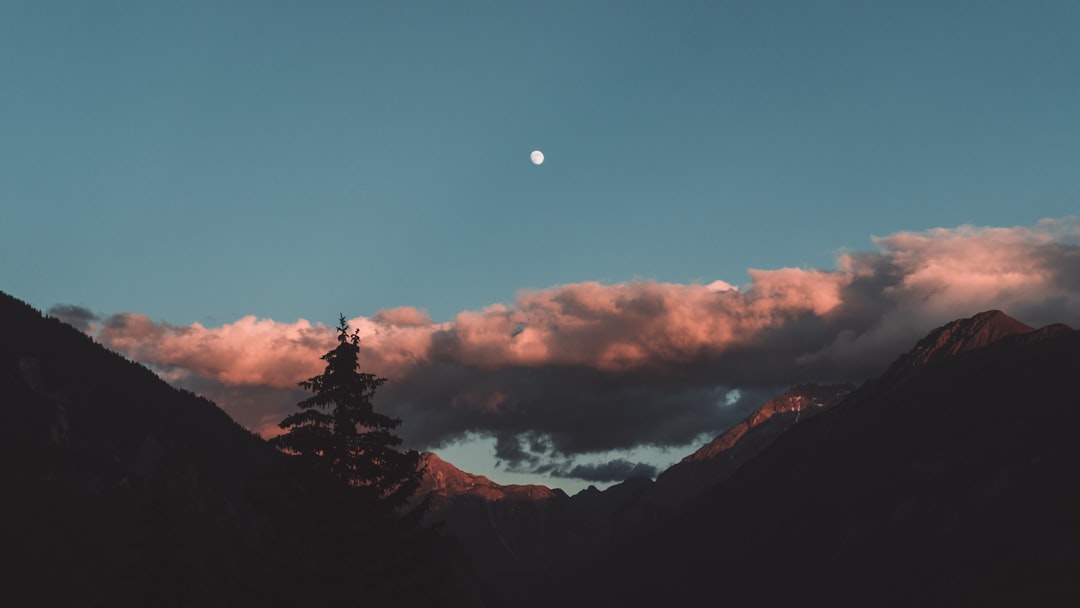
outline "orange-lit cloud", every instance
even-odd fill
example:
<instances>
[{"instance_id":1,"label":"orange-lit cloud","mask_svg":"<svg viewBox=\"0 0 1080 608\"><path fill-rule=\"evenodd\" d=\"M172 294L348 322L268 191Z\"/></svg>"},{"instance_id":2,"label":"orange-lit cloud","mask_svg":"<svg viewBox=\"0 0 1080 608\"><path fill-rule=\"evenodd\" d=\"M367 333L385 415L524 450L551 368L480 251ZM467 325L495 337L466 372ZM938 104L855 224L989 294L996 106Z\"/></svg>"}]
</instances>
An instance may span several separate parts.
<instances>
[{"instance_id":1,"label":"orange-lit cloud","mask_svg":"<svg viewBox=\"0 0 1080 608\"><path fill-rule=\"evenodd\" d=\"M292 388L298 380L320 373L322 366L319 357L333 346L333 336L325 327L312 325L303 319L293 323L283 323L247 316L218 328L207 328L198 323L183 328L154 323L144 314L118 314L107 319L97 337L102 343L131 357L161 370L179 380L189 375L215 380L227 385L262 385L275 388Z\"/></svg>"},{"instance_id":2,"label":"orange-lit cloud","mask_svg":"<svg viewBox=\"0 0 1080 608\"><path fill-rule=\"evenodd\" d=\"M588 282L520 292L514 302L461 313L449 322L435 323L423 309L396 308L349 320L361 337L363 369L390 378L378 397L379 406L406 420L401 432L416 447L434 446L472 432L496 435L501 457L513 463L540 449L563 455L632 447L686 443L702 432L718 432L742 415L742 409L722 406L729 389L740 387L749 398L802 381L858 381L874 375L934 325L996 307L1030 324L1080 323L1080 219L1045 220L1032 227L935 229L874 238L875 251L840 254L835 270L749 270L750 283L737 288L721 280L703 285L639 281L610 285ZM334 328L301 320L291 323L249 317L215 328L158 324L140 314L120 314L105 320L96 336L102 343L154 368L174 382L209 395L249 427L271 434L274 415L284 415L289 404L275 401L272 394L295 396L296 382L321 372L320 356L334 344ZM258 392L266 406L240 396Z\"/></svg>"}]
</instances>

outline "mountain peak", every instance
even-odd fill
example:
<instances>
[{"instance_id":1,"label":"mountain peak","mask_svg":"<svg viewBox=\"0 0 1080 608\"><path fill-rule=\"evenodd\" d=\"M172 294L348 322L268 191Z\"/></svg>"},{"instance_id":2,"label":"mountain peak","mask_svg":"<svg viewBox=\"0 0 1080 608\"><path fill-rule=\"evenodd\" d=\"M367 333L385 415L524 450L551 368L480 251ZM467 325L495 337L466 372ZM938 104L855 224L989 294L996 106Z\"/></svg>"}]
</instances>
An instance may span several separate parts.
<instances>
[{"instance_id":1,"label":"mountain peak","mask_svg":"<svg viewBox=\"0 0 1080 608\"><path fill-rule=\"evenodd\" d=\"M513 500L544 500L556 497L558 493L544 486L538 485L501 485L484 476L465 472L431 452L426 452L421 455L419 467L424 471L418 496L433 494L436 499L450 499L463 495L475 496L486 501Z\"/></svg>"},{"instance_id":2,"label":"mountain peak","mask_svg":"<svg viewBox=\"0 0 1080 608\"><path fill-rule=\"evenodd\" d=\"M710 460L729 450L742 439L745 434L776 416L784 415L785 427L797 420L808 410L810 415L816 410L830 407L839 401L843 396L852 391L855 387L846 384L836 385L819 385L810 383L796 386L782 394L769 400L751 415L683 460L687 462Z\"/></svg>"},{"instance_id":3,"label":"mountain peak","mask_svg":"<svg viewBox=\"0 0 1080 608\"><path fill-rule=\"evenodd\" d=\"M708 487L723 481L746 462L768 447L781 434L801 420L811 417L836 405L856 387L848 384L824 385L803 383L768 401L748 417L659 475L653 487L648 490L652 502L672 507L685 503Z\"/></svg>"},{"instance_id":4,"label":"mountain peak","mask_svg":"<svg viewBox=\"0 0 1080 608\"><path fill-rule=\"evenodd\" d=\"M917 343L913 350L902 356L898 362L905 367L914 367L924 365L948 357L987 346L1009 336L1031 333L1034 329L999 310L991 310L979 313L969 318L959 319L937 328Z\"/></svg>"}]
</instances>

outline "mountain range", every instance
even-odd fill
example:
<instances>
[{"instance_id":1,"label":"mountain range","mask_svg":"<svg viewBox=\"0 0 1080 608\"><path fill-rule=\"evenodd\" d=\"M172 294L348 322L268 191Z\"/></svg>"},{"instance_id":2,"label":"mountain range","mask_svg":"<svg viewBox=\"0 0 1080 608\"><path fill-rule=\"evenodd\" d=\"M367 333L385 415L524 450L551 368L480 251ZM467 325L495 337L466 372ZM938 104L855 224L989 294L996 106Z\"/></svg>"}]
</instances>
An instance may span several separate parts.
<instances>
[{"instance_id":1,"label":"mountain range","mask_svg":"<svg viewBox=\"0 0 1080 608\"><path fill-rule=\"evenodd\" d=\"M409 584L427 595L378 584L371 561L356 556L347 568L318 559L319 552L342 543L333 530L351 516L319 503L323 494L291 471L287 459L206 400L168 385L149 370L101 347L80 332L0 292L0 444L3 454L0 542L20 559L0 573L6 594L23 604L109 606L168 605L351 605L381 601L396 605L501 606L770 605L800 603L864 606L957 605L1073 605L1080 597L1080 487L1072 482L1080 455L1073 431L1080 419L1075 378L1080 368L1080 333L1060 324L1035 329L994 310L936 328L876 377L860 385L800 385L764 403L757 411L654 479L633 478L602 491L592 487L573 496L538 485L501 485L458 469L431 453L422 456L423 496L431 497L427 521L441 529L431 562L417 565ZM379 547L375 528L369 542Z\"/></svg>"},{"instance_id":2,"label":"mountain range","mask_svg":"<svg viewBox=\"0 0 1080 608\"><path fill-rule=\"evenodd\" d=\"M498 585L502 605L635 606L708 604L760 605L957 606L1074 605L1080 597L1080 488L1073 482L1080 459L1080 445L1073 436L1080 418L1075 377L1080 368L1080 333L1060 324L1035 330L995 310L937 328L879 375L818 414L793 425L727 477L642 534L619 539L584 566L552 569ZM529 581L560 580L559 590Z\"/></svg>"},{"instance_id":3,"label":"mountain range","mask_svg":"<svg viewBox=\"0 0 1080 608\"><path fill-rule=\"evenodd\" d=\"M483 578L513 572L525 572L571 563L582 563L601 552L616 539L637 535L667 518L706 489L725 479L791 426L830 408L855 387L848 385L807 385L798 386L765 403L747 418L659 475L655 482L646 477L632 478L601 491L592 486L572 496L540 485L499 485L487 478L464 472L431 453L423 454L424 481L419 495L432 495L428 521L441 523L446 531L461 540L471 553L476 573Z\"/></svg>"}]
</instances>

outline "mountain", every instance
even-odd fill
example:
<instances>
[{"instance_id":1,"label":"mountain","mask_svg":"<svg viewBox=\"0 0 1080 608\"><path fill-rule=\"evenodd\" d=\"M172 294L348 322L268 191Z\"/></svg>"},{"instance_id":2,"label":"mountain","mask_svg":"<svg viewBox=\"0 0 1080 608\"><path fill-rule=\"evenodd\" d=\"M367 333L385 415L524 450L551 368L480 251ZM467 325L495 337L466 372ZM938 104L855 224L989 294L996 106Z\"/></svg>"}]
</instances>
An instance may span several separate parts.
<instances>
[{"instance_id":1,"label":"mountain","mask_svg":"<svg viewBox=\"0 0 1080 608\"><path fill-rule=\"evenodd\" d=\"M420 459L424 473L418 497L430 496L432 502L425 521L441 524L443 532L462 541L471 558L473 569L482 579L506 572L530 571L582 556L586 533L569 504L569 498L564 492L537 485L500 485L485 477L464 472L432 453L424 453Z\"/></svg>"},{"instance_id":2,"label":"mountain","mask_svg":"<svg viewBox=\"0 0 1080 608\"><path fill-rule=\"evenodd\" d=\"M1076 605L1080 598L1080 486L1071 482L1080 463L1080 443L1074 439L1080 418L1076 373L1080 368L1080 332L1058 325L1035 330L993 310L936 329L877 378L864 384L831 408L792 427L722 482L708 489L673 517L643 536L625 541L584 567L546 572L541 578L561 580L563 593L548 593L543 586L518 589L514 604L541 606L557 600L567 606L619 605L628 606L724 604L743 605L801 604L855 606L968 605Z\"/></svg>"},{"instance_id":3,"label":"mountain","mask_svg":"<svg viewBox=\"0 0 1080 608\"><path fill-rule=\"evenodd\" d=\"M463 497L473 497L483 501L525 500L538 501L550 500L559 497L566 498L565 493L560 490L555 490L539 485L500 485L483 476L467 473L440 458L435 453L427 452L421 455L419 467L425 472L418 495L431 495L432 501L430 512L434 514L446 507L452 502Z\"/></svg>"},{"instance_id":4,"label":"mountain","mask_svg":"<svg viewBox=\"0 0 1080 608\"><path fill-rule=\"evenodd\" d=\"M476 606L479 598L470 588L468 568L444 567L439 563L461 562L459 547L436 539L429 554L397 533L377 512L362 504L343 500L341 491L305 470L236 423L212 402L170 386L146 368L109 351L72 327L44 316L21 301L0 292L0 488L0 544L10 557L0 574L5 600L13 605L158 606L258 606L339 605L354 600ZM417 560L415 569L391 571L384 564L397 564L402 555ZM351 537L341 533L355 528L365 542L343 547Z\"/></svg>"},{"instance_id":5,"label":"mountain","mask_svg":"<svg viewBox=\"0 0 1080 608\"><path fill-rule=\"evenodd\" d=\"M670 508L678 507L710 487L724 480L740 467L767 447L794 424L807 420L835 405L856 387L848 384L828 385L805 384L795 387L768 401L748 417L695 452L661 473L652 487L646 493L644 500Z\"/></svg>"},{"instance_id":6,"label":"mountain","mask_svg":"<svg viewBox=\"0 0 1080 608\"><path fill-rule=\"evenodd\" d=\"M1033 328L1017 320L1010 317L1000 310L992 310L977 314L970 318L957 320L935 329L917 343L913 349L899 358L892 366L894 370L912 368L928 364L988 346L1007 337L1032 333Z\"/></svg>"},{"instance_id":7,"label":"mountain","mask_svg":"<svg viewBox=\"0 0 1080 608\"><path fill-rule=\"evenodd\" d=\"M592 486L569 498L564 492L537 485L500 485L485 477L466 473L430 453L423 454L424 479L418 496L431 494L431 506L427 519L432 522L443 522L445 531L461 540L471 554L475 570L483 580L507 573L532 571L581 562L605 549L610 543L639 535L675 513L679 507L707 488L726 478L794 424L828 409L854 388L850 385L806 385L798 386L764 404L746 419L661 474L655 482L647 478L632 478L601 491Z\"/></svg>"},{"instance_id":8,"label":"mountain","mask_svg":"<svg viewBox=\"0 0 1080 608\"><path fill-rule=\"evenodd\" d=\"M247 566L258 552L260 540L272 536L240 481L260 479L278 463L280 457L209 402L170 387L146 369L109 352L69 326L42 316L20 301L0 293L0 388L2 479L6 497L0 510L4 548L20 558L3 570L4 591L20 590L48 605L73 602L130 604L149 600L158 592L180 604L203 597L202 585L210 586L208 571L227 573L241 582L237 590L218 588L222 602L243 597L243 588L267 582L261 572ZM214 548L200 565L191 553L201 546Z\"/></svg>"},{"instance_id":9,"label":"mountain","mask_svg":"<svg viewBox=\"0 0 1080 608\"><path fill-rule=\"evenodd\" d=\"M631 479L601 491L591 488L572 497L571 505L593 535L593 551L597 552L611 544L623 543L646 532L669 518L678 516L680 509L707 489L724 480L772 443L779 436L794 425L829 409L855 388L849 384L827 385L806 384L795 387L768 401L743 420L693 453L661 473L654 482L646 478Z\"/></svg>"}]
</instances>

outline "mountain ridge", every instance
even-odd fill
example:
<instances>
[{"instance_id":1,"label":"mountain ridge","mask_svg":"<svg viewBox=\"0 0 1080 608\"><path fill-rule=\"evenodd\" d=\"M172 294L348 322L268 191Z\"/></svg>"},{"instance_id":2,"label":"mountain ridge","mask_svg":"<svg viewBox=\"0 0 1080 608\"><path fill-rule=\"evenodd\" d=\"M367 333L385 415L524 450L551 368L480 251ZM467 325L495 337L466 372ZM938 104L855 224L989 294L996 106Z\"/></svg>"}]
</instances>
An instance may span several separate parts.
<instances>
[{"instance_id":1,"label":"mountain ridge","mask_svg":"<svg viewBox=\"0 0 1080 608\"><path fill-rule=\"evenodd\" d=\"M796 386L767 401L750 415L694 452L659 474L654 485L647 490L643 499L672 509L686 502L708 487L725 479L793 425L830 409L856 388L850 384L821 385L810 383Z\"/></svg>"},{"instance_id":2,"label":"mountain ridge","mask_svg":"<svg viewBox=\"0 0 1080 608\"><path fill-rule=\"evenodd\" d=\"M971 317L958 319L936 328L917 342L913 349L901 355L893 365L903 368L917 367L930 364L943 359L986 347L1003 339L1036 331L1034 328L1011 317L999 310L994 309L975 314Z\"/></svg>"},{"instance_id":3,"label":"mountain ridge","mask_svg":"<svg viewBox=\"0 0 1080 608\"><path fill-rule=\"evenodd\" d=\"M0 291L0 481L6 500L0 501L0 542L16 559L0 571L5 597L35 605L139 606L335 605L361 591L374 602L394 597L407 603L431 603L440 596L444 605L478 606L466 559L451 569L427 561L427 554L417 553L416 569L401 573L408 586L385 568L397 551L411 552L375 508L344 498L338 486L312 473L241 426L212 402L167 384L147 368L101 346L85 334ZM343 553L341 545L348 525L364 536L365 544ZM449 557L462 554L458 545L438 539L432 550Z\"/></svg>"},{"instance_id":4,"label":"mountain ridge","mask_svg":"<svg viewBox=\"0 0 1080 608\"><path fill-rule=\"evenodd\" d=\"M464 495L473 496L486 501L515 500L547 500L566 495L562 490L549 488L538 484L499 484L484 476L466 472L443 459L433 452L423 452L421 457L419 466L424 472L417 496L431 494L436 506L443 501Z\"/></svg>"},{"instance_id":5,"label":"mountain ridge","mask_svg":"<svg viewBox=\"0 0 1080 608\"><path fill-rule=\"evenodd\" d=\"M736 605L781 605L793 602L843 606L976 605L1074 605L1080 598L1080 583L1073 574L1080 565L1080 488L1069 482L1080 463L1080 448L1073 436L1080 419L1074 376L1080 365L1080 332L1059 325L1029 331L994 314L989 320L1012 331L964 332L944 343L971 346L944 350L915 347L897 361L917 361L897 374L897 365L859 387L833 408L795 426L724 481L711 487L683 511L652 531L602 554L583 569L553 572L578 591L564 605L697 605L722 599ZM523 605L540 606L555 599L538 588L513 597ZM977 328L983 318L942 328ZM928 344L938 345L943 332L933 331ZM929 351L948 355L911 357Z\"/></svg>"}]
</instances>

